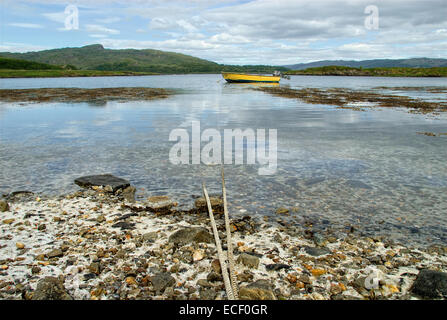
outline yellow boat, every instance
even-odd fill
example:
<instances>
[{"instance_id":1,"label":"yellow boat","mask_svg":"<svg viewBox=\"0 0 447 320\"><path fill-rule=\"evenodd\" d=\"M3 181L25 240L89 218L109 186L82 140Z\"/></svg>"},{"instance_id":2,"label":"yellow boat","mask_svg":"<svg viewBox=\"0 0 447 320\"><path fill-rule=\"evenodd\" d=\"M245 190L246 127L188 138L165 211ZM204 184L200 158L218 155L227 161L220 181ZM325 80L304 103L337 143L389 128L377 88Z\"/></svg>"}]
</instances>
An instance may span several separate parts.
<instances>
[{"instance_id":1,"label":"yellow boat","mask_svg":"<svg viewBox=\"0 0 447 320\"><path fill-rule=\"evenodd\" d=\"M262 82L279 83L281 77L272 75L273 76L267 75L246 74L242 73L228 73L222 72L222 75L225 80L230 83L243 83L258 82Z\"/></svg>"}]
</instances>

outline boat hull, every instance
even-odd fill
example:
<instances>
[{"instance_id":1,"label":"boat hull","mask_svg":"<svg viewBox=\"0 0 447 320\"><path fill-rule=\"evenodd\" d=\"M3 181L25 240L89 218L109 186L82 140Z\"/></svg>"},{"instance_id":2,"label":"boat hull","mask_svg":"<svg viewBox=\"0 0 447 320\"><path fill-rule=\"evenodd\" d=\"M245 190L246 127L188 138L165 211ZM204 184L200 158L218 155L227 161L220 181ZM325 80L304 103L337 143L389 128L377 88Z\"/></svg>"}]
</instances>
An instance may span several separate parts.
<instances>
[{"instance_id":1,"label":"boat hull","mask_svg":"<svg viewBox=\"0 0 447 320\"><path fill-rule=\"evenodd\" d=\"M251 83L255 82L272 83L278 83L280 80L280 76L275 76L253 75L249 74L227 73L222 73L222 75L227 82L232 83Z\"/></svg>"}]
</instances>

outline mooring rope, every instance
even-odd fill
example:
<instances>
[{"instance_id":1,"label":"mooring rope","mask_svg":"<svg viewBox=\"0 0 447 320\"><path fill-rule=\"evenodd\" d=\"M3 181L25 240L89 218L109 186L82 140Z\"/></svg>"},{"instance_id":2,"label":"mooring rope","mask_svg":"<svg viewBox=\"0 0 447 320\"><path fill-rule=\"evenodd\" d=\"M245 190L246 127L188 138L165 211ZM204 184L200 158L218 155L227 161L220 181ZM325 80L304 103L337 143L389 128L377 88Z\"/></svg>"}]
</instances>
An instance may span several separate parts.
<instances>
[{"instance_id":1,"label":"mooring rope","mask_svg":"<svg viewBox=\"0 0 447 320\"><path fill-rule=\"evenodd\" d=\"M221 169L222 183L222 190L224 209L224 213L226 233L227 239L228 259L229 269L230 275L231 285L233 292L234 299L238 301L238 289L237 280L235 272L234 262L233 249L233 245L231 235L231 231L230 227L228 209L227 207L226 192L224 174L224 169L222 165Z\"/></svg>"},{"instance_id":2,"label":"mooring rope","mask_svg":"<svg viewBox=\"0 0 447 320\"><path fill-rule=\"evenodd\" d=\"M234 296L227 269L226 258L223 252L216 224L215 222L211 204L204 182L202 182L202 187L205 199L206 199L211 223L214 235L219 260L221 267L222 274L227 295L229 300L234 300Z\"/></svg>"}]
</instances>

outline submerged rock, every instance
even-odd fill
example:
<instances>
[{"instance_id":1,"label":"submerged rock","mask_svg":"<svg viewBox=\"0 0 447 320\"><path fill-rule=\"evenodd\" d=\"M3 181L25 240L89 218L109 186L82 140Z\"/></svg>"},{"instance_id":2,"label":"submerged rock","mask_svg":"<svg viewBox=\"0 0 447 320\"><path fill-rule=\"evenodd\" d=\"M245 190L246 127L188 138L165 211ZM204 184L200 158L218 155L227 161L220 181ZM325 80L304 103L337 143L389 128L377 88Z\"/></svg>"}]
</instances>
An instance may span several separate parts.
<instances>
[{"instance_id":1,"label":"submerged rock","mask_svg":"<svg viewBox=\"0 0 447 320\"><path fill-rule=\"evenodd\" d=\"M223 201L221 197L213 196L211 196L210 199L211 206L214 214L219 214L223 213ZM198 211L208 213L208 209L206 199L203 197L199 197L201 198L196 199L194 204Z\"/></svg>"},{"instance_id":2,"label":"submerged rock","mask_svg":"<svg viewBox=\"0 0 447 320\"><path fill-rule=\"evenodd\" d=\"M419 273L411 290L411 292L419 296L426 298L447 298L447 273L428 269L422 269Z\"/></svg>"},{"instance_id":3,"label":"submerged rock","mask_svg":"<svg viewBox=\"0 0 447 320\"><path fill-rule=\"evenodd\" d=\"M101 187L108 190L110 186L112 193L120 189L124 189L130 186L130 182L124 179L114 176L110 174L104 174L102 175L97 175L85 176L78 178L74 180L75 184L83 188Z\"/></svg>"},{"instance_id":4,"label":"submerged rock","mask_svg":"<svg viewBox=\"0 0 447 320\"><path fill-rule=\"evenodd\" d=\"M276 214L281 215L288 215L289 213L289 209L283 207L279 207L281 208L276 209Z\"/></svg>"},{"instance_id":5,"label":"submerged rock","mask_svg":"<svg viewBox=\"0 0 447 320\"><path fill-rule=\"evenodd\" d=\"M32 300L72 300L72 298L67 292L62 281L60 279L53 277L46 277L38 282L36 289L33 294Z\"/></svg>"},{"instance_id":6,"label":"submerged rock","mask_svg":"<svg viewBox=\"0 0 447 320\"><path fill-rule=\"evenodd\" d=\"M349 180L345 183L350 187L353 188L368 189L372 189L372 187L366 184L361 181L357 180Z\"/></svg>"},{"instance_id":7,"label":"submerged rock","mask_svg":"<svg viewBox=\"0 0 447 320\"><path fill-rule=\"evenodd\" d=\"M326 180L324 177L315 177L317 178L312 178L305 181L304 184L307 186L309 186L323 182Z\"/></svg>"},{"instance_id":8,"label":"submerged rock","mask_svg":"<svg viewBox=\"0 0 447 320\"><path fill-rule=\"evenodd\" d=\"M20 191L16 191L12 192L6 196L6 199L10 201L17 201L32 200L34 196L34 193L30 191L22 190Z\"/></svg>"}]
</instances>

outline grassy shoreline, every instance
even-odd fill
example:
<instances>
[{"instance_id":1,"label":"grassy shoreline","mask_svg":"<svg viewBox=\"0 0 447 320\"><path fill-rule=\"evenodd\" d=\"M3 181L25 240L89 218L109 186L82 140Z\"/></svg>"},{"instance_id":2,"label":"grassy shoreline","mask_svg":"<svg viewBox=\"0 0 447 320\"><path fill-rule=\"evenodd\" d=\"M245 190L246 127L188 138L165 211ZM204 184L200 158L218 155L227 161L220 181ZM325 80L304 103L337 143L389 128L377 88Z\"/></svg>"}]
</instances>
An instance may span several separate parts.
<instances>
[{"instance_id":1,"label":"grassy shoreline","mask_svg":"<svg viewBox=\"0 0 447 320\"><path fill-rule=\"evenodd\" d=\"M0 78L37 78L60 77L92 77L115 76L138 76L155 75L159 75L158 73L144 72L122 71L109 71L87 70L26 70L0 69Z\"/></svg>"},{"instance_id":2,"label":"grassy shoreline","mask_svg":"<svg viewBox=\"0 0 447 320\"><path fill-rule=\"evenodd\" d=\"M286 74L291 75L301 75L324 76L358 76L381 77L447 77L447 67L421 68L400 68L396 67L390 68L356 68L340 66L326 66L322 67L310 68L302 70L295 70L287 71Z\"/></svg>"}]
</instances>

